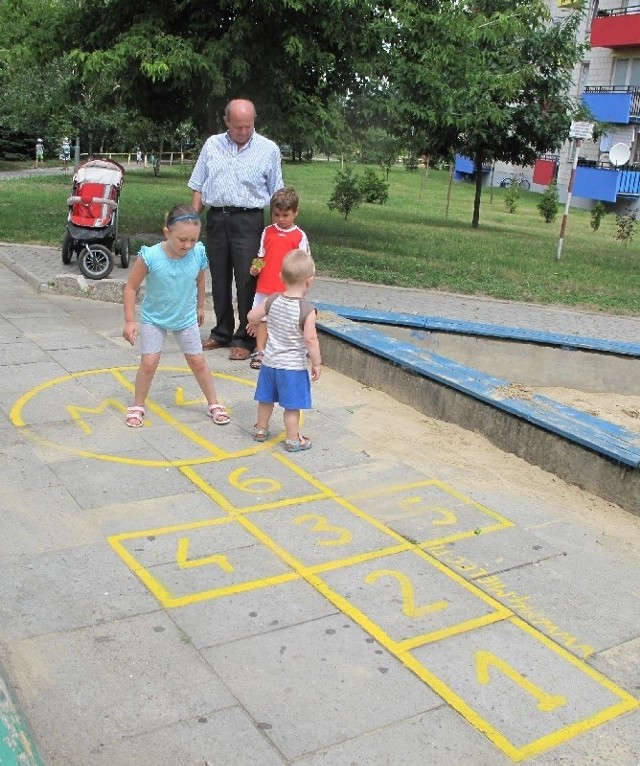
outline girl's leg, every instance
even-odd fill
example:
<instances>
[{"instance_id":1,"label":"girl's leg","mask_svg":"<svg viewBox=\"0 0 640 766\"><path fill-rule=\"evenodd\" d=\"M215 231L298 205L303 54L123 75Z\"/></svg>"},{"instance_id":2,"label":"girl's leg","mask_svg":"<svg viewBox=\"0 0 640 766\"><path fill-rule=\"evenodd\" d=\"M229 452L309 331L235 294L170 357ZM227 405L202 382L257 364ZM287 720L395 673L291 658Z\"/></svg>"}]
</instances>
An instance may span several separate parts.
<instances>
[{"instance_id":1,"label":"girl's leg","mask_svg":"<svg viewBox=\"0 0 640 766\"><path fill-rule=\"evenodd\" d=\"M195 377L208 403L208 413L216 425L225 425L229 423L230 419L224 406L218 403L216 391L210 369L205 359L204 354L185 354L185 358Z\"/></svg>"},{"instance_id":2,"label":"girl's leg","mask_svg":"<svg viewBox=\"0 0 640 766\"><path fill-rule=\"evenodd\" d=\"M185 354L185 359L194 375L199 386L206 399L208 404L217 404L218 400L211 372L203 353L199 354Z\"/></svg>"},{"instance_id":3,"label":"girl's leg","mask_svg":"<svg viewBox=\"0 0 640 766\"><path fill-rule=\"evenodd\" d=\"M151 385L154 376L160 360L161 353L143 354L141 357L140 365L136 375L135 386L134 405L144 407Z\"/></svg>"}]
</instances>

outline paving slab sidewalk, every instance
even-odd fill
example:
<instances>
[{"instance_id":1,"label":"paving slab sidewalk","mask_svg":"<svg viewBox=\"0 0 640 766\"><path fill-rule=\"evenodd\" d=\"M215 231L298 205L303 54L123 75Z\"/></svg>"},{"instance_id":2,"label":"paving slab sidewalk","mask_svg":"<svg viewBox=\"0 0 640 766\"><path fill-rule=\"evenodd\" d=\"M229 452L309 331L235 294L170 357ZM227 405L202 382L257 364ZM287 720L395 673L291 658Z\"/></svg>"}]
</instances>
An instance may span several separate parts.
<instances>
[{"instance_id":1,"label":"paving slab sidewalk","mask_svg":"<svg viewBox=\"0 0 640 766\"><path fill-rule=\"evenodd\" d=\"M170 341L153 389L147 427L134 432L123 424L138 357L122 339L120 305L37 290L12 268L0 265L0 567L0 654L11 688L48 766L254 765L495 766L523 761L551 766L590 764L636 766L640 760L640 519L495 449L480 436L426 417L331 370L324 370L305 424L315 446L294 459L282 451L276 420L270 443L252 443L254 372L221 351L209 355L219 393L232 412L232 424L218 429L207 419L185 362ZM484 301L410 291L391 291L320 280L314 297L411 311L423 300L491 322ZM636 319L611 322L632 334ZM582 319L576 318L576 334L586 334Z\"/></svg>"}]
</instances>

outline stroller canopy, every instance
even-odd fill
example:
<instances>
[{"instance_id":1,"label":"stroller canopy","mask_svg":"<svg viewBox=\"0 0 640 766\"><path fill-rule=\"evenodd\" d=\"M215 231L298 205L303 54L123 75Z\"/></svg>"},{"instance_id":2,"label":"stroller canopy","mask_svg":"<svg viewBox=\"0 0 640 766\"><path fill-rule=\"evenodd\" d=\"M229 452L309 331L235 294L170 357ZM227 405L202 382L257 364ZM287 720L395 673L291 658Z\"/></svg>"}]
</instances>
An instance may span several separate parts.
<instances>
[{"instance_id":1,"label":"stroller canopy","mask_svg":"<svg viewBox=\"0 0 640 766\"><path fill-rule=\"evenodd\" d=\"M124 167L115 161L107 159L94 159L89 160L78 166L73 178L74 185L87 183L100 184L107 186L114 186L120 189L123 183Z\"/></svg>"}]
</instances>

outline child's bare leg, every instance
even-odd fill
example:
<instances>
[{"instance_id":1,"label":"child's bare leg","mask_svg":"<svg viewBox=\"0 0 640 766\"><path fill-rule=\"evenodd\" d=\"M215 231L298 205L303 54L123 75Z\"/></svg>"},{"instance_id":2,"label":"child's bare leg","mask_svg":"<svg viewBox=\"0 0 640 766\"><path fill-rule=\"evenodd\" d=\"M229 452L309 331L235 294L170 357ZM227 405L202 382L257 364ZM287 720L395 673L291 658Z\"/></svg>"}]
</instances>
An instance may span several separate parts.
<instances>
[{"instance_id":1,"label":"child's bare leg","mask_svg":"<svg viewBox=\"0 0 640 766\"><path fill-rule=\"evenodd\" d=\"M256 331L255 337L256 341L256 351L263 353L265 349L266 345L267 335L267 322L260 321L258 325Z\"/></svg>"},{"instance_id":2,"label":"child's bare leg","mask_svg":"<svg viewBox=\"0 0 640 766\"><path fill-rule=\"evenodd\" d=\"M154 376L159 363L161 354L142 354L140 364L136 375L135 384L134 405L144 407L151 385Z\"/></svg>"},{"instance_id":3,"label":"child's bare leg","mask_svg":"<svg viewBox=\"0 0 640 766\"><path fill-rule=\"evenodd\" d=\"M185 354L185 359L194 375L199 386L206 399L208 404L214 404L218 403L216 391L210 369L205 359L204 354L190 355Z\"/></svg>"},{"instance_id":4,"label":"child's bare leg","mask_svg":"<svg viewBox=\"0 0 640 766\"><path fill-rule=\"evenodd\" d=\"M257 420L256 427L262 429L267 429L274 407L274 403L264 402L259 402L258 407Z\"/></svg>"},{"instance_id":5,"label":"child's bare leg","mask_svg":"<svg viewBox=\"0 0 640 766\"><path fill-rule=\"evenodd\" d=\"M299 440L300 413L300 409L293 410L289 409L284 409L284 422L286 434L286 438L292 440Z\"/></svg>"}]
</instances>

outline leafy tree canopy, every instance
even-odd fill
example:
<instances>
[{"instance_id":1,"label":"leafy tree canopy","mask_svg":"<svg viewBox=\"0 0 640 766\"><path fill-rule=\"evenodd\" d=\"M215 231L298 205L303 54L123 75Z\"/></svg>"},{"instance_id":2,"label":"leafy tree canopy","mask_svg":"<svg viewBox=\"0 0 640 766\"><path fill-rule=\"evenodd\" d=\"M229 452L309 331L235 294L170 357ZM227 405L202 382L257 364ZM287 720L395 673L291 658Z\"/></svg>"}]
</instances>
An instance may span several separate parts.
<instances>
[{"instance_id":1,"label":"leafy tree canopy","mask_svg":"<svg viewBox=\"0 0 640 766\"><path fill-rule=\"evenodd\" d=\"M104 89L109 88L128 106L134 106L150 119L166 119L168 112L179 122L190 116L203 131L218 128L224 105L230 97L247 97L255 101L262 126L268 124L273 133L288 118L299 121L316 112L317 104L325 104L332 94L352 85L358 61L374 55L378 48L373 21L379 10L371 0L220 0L214 3L207 0L60 0L63 11L58 18L59 53L70 52L70 58L80 69L84 80Z\"/></svg>"},{"instance_id":2,"label":"leafy tree canopy","mask_svg":"<svg viewBox=\"0 0 640 766\"><path fill-rule=\"evenodd\" d=\"M524 165L532 164L540 154L560 146L567 137L570 119L577 107L568 94L572 72L585 47L575 41L582 11L571 12L561 20L553 21L545 0L400 0L392 3L386 19L388 50L384 67L388 85L385 102L392 123L403 127L412 126L427 139L426 152L431 154L462 153L473 158L477 167L495 160ZM478 226L481 177L477 172L477 191L472 224Z\"/></svg>"}]
</instances>

